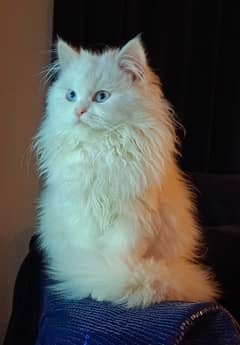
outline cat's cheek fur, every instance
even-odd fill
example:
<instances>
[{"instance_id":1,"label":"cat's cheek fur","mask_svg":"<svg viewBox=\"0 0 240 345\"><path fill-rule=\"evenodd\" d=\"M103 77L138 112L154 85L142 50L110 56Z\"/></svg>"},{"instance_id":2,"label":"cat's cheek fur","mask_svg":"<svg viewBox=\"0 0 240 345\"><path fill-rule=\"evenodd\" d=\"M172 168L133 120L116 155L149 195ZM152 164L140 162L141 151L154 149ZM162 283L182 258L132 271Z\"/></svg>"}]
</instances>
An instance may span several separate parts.
<instances>
[{"instance_id":1,"label":"cat's cheek fur","mask_svg":"<svg viewBox=\"0 0 240 345\"><path fill-rule=\"evenodd\" d=\"M65 91L59 90L57 88L53 87L51 93L48 98L47 103L47 112L49 119L54 130L54 127L60 131L66 129L66 126L70 125L75 123L77 119L75 112L74 113L75 104L73 103L68 102L65 98Z\"/></svg>"}]
</instances>

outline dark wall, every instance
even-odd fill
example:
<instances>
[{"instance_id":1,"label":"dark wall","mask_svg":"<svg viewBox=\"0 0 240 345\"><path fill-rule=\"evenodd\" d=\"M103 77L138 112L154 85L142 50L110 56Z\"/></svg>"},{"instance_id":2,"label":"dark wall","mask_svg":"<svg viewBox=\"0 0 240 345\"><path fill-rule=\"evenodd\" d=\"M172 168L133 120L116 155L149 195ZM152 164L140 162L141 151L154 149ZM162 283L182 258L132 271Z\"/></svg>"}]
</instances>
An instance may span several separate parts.
<instances>
[{"instance_id":1,"label":"dark wall","mask_svg":"<svg viewBox=\"0 0 240 345\"><path fill-rule=\"evenodd\" d=\"M54 39L58 35L75 46L82 45L86 47L97 48L107 45L116 46L123 44L138 33L142 33L143 40L149 55L149 60L152 66L159 75L163 84L165 94L174 107L181 122L186 127L186 137L181 130L179 134L182 142L182 153L181 164L185 170L198 172L231 173L240 173L240 110L240 50L238 49L240 33L240 11L237 6L237 2L225 0L197 1L191 0L152 0L144 1L132 0L104 1L82 0L56 0L54 8Z\"/></svg>"}]
</instances>

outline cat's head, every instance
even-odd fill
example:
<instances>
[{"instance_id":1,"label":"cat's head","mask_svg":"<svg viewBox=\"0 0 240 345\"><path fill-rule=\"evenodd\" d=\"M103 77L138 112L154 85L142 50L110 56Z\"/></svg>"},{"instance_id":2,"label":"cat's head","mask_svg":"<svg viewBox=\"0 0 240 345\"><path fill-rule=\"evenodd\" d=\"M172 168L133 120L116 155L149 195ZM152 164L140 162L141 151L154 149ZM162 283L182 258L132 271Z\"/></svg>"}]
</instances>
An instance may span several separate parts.
<instances>
[{"instance_id":1,"label":"cat's head","mask_svg":"<svg viewBox=\"0 0 240 345\"><path fill-rule=\"evenodd\" d=\"M144 114L149 113L154 106L155 98L160 98L161 92L159 87L157 78L148 66L145 52L143 46L139 37L137 36L120 49L109 49L100 54L90 52L81 48L77 51L71 47L61 39L57 41L57 53L59 72L57 79L49 89L47 114L50 122L58 132L72 129L81 136L81 130L86 127L91 131L101 131L110 130L122 124L136 124L144 120Z\"/></svg>"}]
</instances>

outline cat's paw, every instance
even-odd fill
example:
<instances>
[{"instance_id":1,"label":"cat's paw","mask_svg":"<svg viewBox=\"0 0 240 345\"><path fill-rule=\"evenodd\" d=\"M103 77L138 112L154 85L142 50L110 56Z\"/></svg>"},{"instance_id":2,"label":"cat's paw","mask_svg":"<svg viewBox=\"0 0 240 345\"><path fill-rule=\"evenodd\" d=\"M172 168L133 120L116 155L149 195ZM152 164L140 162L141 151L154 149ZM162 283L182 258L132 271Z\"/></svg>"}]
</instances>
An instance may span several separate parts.
<instances>
[{"instance_id":1,"label":"cat's paw","mask_svg":"<svg viewBox=\"0 0 240 345\"><path fill-rule=\"evenodd\" d=\"M98 295L94 293L91 293L91 298L99 302L103 302L105 300L104 297Z\"/></svg>"},{"instance_id":2,"label":"cat's paw","mask_svg":"<svg viewBox=\"0 0 240 345\"><path fill-rule=\"evenodd\" d=\"M91 297L95 300L101 302L105 301L108 302L112 302L112 303L126 306L128 308L141 307L145 307L149 305L154 302L155 302L156 293L150 286L146 286L140 285L139 286L133 285L129 285L129 286L121 291L118 291L118 293L111 294L107 294L102 291L96 291L91 293Z\"/></svg>"},{"instance_id":3,"label":"cat's paw","mask_svg":"<svg viewBox=\"0 0 240 345\"><path fill-rule=\"evenodd\" d=\"M127 287L129 288L124 291L124 293L120 298L116 300L116 303L125 305L127 308L142 307L146 307L155 302L155 292L151 287L147 286L140 285L141 286L133 286Z\"/></svg>"},{"instance_id":4,"label":"cat's paw","mask_svg":"<svg viewBox=\"0 0 240 345\"><path fill-rule=\"evenodd\" d=\"M119 290L119 291L110 290L104 289L95 288L91 293L91 298L99 302L103 302L103 301L107 302L111 302L116 304L118 303L117 301L121 299L123 295L123 292Z\"/></svg>"}]
</instances>

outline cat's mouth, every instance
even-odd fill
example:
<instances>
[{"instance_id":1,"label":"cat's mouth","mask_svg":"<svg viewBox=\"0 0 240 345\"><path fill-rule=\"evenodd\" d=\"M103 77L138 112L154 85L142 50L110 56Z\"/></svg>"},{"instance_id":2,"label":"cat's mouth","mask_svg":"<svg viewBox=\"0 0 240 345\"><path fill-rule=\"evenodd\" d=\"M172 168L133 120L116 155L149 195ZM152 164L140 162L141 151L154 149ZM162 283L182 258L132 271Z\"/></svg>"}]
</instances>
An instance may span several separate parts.
<instances>
[{"instance_id":1,"label":"cat's mouth","mask_svg":"<svg viewBox=\"0 0 240 345\"><path fill-rule=\"evenodd\" d=\"M85 114L76 120L75 125L77 127L81 130L83 129L88 130L93 130L98 129L98 126L95 126L95 125L94 121L93 121L86 116L84 116L88 114L87 113Z\"/></svg>"},{"instance_id":2,"label":"cat's mouth","mask_svg":"<svg viewBox=\"0 0 240 345\"><path fill-rule=\"evenodd\" d=\"M93 113L89 112L85 112L84 114L76 119L75 125L79 127L80 128L86 128L94 130L107 130L109 129L109 125L102 120L99 116Z\"/></svg>"},{"instance_id":3,"label":"cat's mouth","mask_svg":"<svg viewBox=\"0 0 240 345\"><path fill-rule=\"evenodd\" d=\"M85 114L76 118L76 123L75 121L76 125L80 125L87 124L86 121L87 123L85 116L86 115L88 114L86 112Z\"/></svg>"},{"instance_id":4,"label":"cat's mouth","mask_svg":"<svg viewBox=\"0 0 240 345\"><path fill-rule=\"evenodd\" d=\"M76 126L81 128L82 127L91 127L88 123L80 118L76 120L75 124Z\"/></svg>"},{"instance_id":5,"label":"cat's mouth","mask_svg":"<svg viewBox=\"0 0 240 345\"><path fill-rule=\"evenodd\" d=\"M76 120L76 124L79 125L80 123L80 125L84 122L81 120L82 119L78 117Z\"/></svg>"},{"instance_id":6,"label":"cat's mouth","mask_svg":"<svg viewBox=\"0 0 240 345\"><path fill-rule=\"evenodd\" d=\"M93 129L98 128L96 121L93 120L95 119L90 118L91 115L90 114L86 112L86 113L77 119L76 124L78 126L85 127Z\"/></svg>"}]
</instances>

